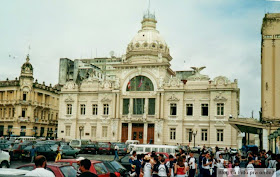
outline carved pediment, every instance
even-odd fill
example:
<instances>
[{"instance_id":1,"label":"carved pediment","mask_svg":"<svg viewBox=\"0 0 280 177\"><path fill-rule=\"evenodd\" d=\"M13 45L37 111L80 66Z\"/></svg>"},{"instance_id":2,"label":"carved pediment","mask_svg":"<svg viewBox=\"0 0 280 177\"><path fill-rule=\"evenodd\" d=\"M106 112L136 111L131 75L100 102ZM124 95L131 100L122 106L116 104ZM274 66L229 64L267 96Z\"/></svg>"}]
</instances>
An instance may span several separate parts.
<instances>
[{"instance_id":1,"label":"carved pediment","mask_svg":"<svg viewBox=\"0 0 280 177\"><path fill-rule=\"evenodd\" d=\"M176 96L175 98L175 94L174 94L170 97L169 97L168 101L179 101L180 99L179 100Z\"/></svg>"},{"instance_id":2,"label":"carved pediment","mask_svg":"<svg viewBox=\"0 0 280 177\"><path fill-rule=\"evenodd\" d=\"M223 76L219 76L214 79L214 84L217 85L226 85L230 84L230 80L227 78Z\"/></svg>"},{"instance_id":3,"label":"carved pediment","mask_svg":"<svg viewBox=\"0 0 280 177\"><path fill-rule=\"evenodd\" d=\"M70 95L70 93L68 96L64 101L68 103L70 102L74 102L74 100Z\"/></svg>"},{"instance_id":4,"label":"carved pediment","mask_svg":"<svg viewBox=\"0 0 280 177\"><path fill-rule=\"evenodd\" d=\"M109 98L107 97L109 96L105 96L101 101L102 102L110 102L113 101Z\"/></svg>"},{"instance_id":5,"label":"carved pediment","mask_svg":"<svg viewBox=\"0 0 280 177\"><path fill-rule=\"evenodd\" d=\"M68 81L68 83L67 81L63 88L66 89L75 89L77 87L76 83L72 81Z\"/></svg>"},{"instance_id":6,"label":"carved pediment","mask_svg":"<svg viewBox=\"0 0 280 177\"><path fill-rule=\"evenodd\" d=\"M222 92L219 92L219 96L218 94L213 100L215 101L226 102L227 100L223 95L222 97Z\"/></svg>"},{"instance_id":7,"label":"carved pediment","mask_svg":"<svg viewBox=\"0 0 280 177\"><path fill-rule=\"evenodd\" d=\"M225 127L225 123L222 121L216 121L215 125L213 126L218 127Z\"/></svg>"}]
</instances>

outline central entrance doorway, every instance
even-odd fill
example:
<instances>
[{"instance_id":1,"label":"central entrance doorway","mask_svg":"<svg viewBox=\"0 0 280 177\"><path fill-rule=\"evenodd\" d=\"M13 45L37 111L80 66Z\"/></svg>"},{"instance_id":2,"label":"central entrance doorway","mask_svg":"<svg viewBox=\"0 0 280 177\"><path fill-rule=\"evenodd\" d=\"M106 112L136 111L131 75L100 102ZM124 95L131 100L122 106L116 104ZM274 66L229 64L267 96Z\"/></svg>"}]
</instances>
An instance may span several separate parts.
<instances>
[{"instance_id":1,"label":"central entrance doorway","mask_svg":"<svg viewBox=\"0 0 280 177\"><path fill-rule=\"evenodd\" d=\"M140 144L143 144L143 140L144 124L142 123L133 123L132 126L132 140L139 140Z\"/></svg>"}]
</instances>

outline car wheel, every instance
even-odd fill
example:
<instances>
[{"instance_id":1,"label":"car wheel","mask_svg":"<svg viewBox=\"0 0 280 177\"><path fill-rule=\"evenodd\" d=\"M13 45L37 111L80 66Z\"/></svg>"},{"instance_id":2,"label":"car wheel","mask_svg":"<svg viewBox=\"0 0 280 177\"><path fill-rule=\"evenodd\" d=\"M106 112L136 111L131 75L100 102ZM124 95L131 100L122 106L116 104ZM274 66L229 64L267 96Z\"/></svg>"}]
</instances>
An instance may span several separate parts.
<instances>
[{"instance_id":1,"label":"car wheel","mask_svg":"<svg viewBox=\"0 0 280 177\"><path fill-rule=\"evenodd\" d=\"M74 154L73 157L76 158L77 156L77 154Z\"/></svg>"},{"instance_id":2,"label":"car wheel","mask_svg":"<svg viewBox=\"0 0 280 177\"><path fill-rule=\"evenodd\" d=\"M3 161L1 164L1 168L9 168L9 165L7 161Z\"/></svg>"}]
</instances>

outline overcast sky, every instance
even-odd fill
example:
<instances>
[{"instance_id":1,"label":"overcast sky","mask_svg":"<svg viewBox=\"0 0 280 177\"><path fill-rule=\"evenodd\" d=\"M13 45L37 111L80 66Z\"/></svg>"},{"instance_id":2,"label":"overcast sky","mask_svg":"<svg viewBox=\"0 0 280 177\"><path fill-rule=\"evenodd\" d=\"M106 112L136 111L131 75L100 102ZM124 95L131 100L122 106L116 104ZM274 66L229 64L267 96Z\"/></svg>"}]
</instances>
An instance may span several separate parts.
<instances>
[{"instance_id":1,"label":"overcast sky","mask_svg":"<svg viewBox=\"0 0 280 177\"><path fill-rule=\"evenodd\" d=\"M54 86L58 81L59 59L64 58L77 59L75 58L107 57L112 50L119 56L125 53L127 45L141 27L142 17L148 6L148 0L85 0L81 1L75 0L12 0L0 0L0 79L3 80L7 78L12 79L19 76L21 66L25 61L29 45L31 46L30 55L31 62L34 68L34 76L41 84L44 80L48 86L51 82ZM280 2L274 2L262 0L151 0L150 10L155 13L158 22L157 28L169 46L172 58L171 66L172 70L189 70L191 66L207 66L201 73L209 75L213 79L217 76L222 75L227 77L231 80L238 79L241 103L241 116L251 116L252 109L257 118L261 100L260 80L261 76L260 56L262 19L266 12L280 12Z\"/></svg>"}]
</instances>

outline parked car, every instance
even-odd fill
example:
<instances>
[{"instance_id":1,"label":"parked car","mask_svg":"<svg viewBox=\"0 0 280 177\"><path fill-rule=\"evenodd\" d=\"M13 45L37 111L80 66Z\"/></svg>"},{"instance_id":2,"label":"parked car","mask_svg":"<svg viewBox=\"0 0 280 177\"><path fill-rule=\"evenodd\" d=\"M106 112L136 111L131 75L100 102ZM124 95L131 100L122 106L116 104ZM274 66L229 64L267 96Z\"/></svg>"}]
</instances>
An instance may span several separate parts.
<instances>
[{"instance_id":1,"label":"parked car","mask_svg":"<svg viewBox=\"0 0 280 177\"><path fill-rule=\"evenodd\" d=\"M9 168L10 166L10 157L9 153L2 150L0 150L0 167L3 168Z\"/></svg>"},{"instance_id":2,"label":"parked car","mask_svg":"<svg viewBox=\"0 0 280 177\"><path fill-rule=\"evenodd\" d=\"M11 168L7 169L1 169L0 172L0 176L8 176L6 177L11 176L15 176L24 175L29 172L28 170L16 169Z\"/></svg>"},{"instance_id":3,"label":"parked car","mask_svg":"<svg viewBox=\"0 0 280 177\"><path fill-rule=\"evenodd\" d=\"M49 159L54 160L57 154L55 150L54 152L48 145L35 145L37 155L44 155L49 161ZM23 150L22 155L22 159L30 159L30 153L29 155L30 150L32 147L33 146L28 146Z\"/></svg>"},{"instance_id":4,"label":"parked car","mask_svg":"<svg viewBox=\"0 0 280 177\"><path fill-rule=\"evenodd\" d=\"M201 150L201 147L194 147L190 148L191 152L197 152Z\"/></svg>"},{"instance_id":5,"label":"parked car","mask_svg":"<svg viewBox=\"0 0 280 177\"><path fill-rule=\"evenodd\" d=\"M118 162L116 161L103 161L104 164L110 172L110 173L114 173L117 177L126 177L128 176L128 172L127 169Z\"/></svg>"},{"instance_id":6,"label":"parked car","mask_svg":"<svg viewBox=\"0 0 280 177\"><path fill-rule=\"evenodd\" d=\"M114 153L114 149L116 144L119 148L119 154L123 154L123 155L127 154L127 145L123 143L112 143L111 146L111 151L113 155Z\"/></svg>"},{"instance_id":7,"label":"parked car","mask_svg":"<svg viewBox=\"0 0 280 177\"><path fill-rule=\"evenodd\" d=\"M14 144L13 149L13 159L22 159L22 155L23 149L27 147L29 145L25 143L20 143L18 144ZM3 150L7 152L9 151L9 146L5 149Z\"/></svg>"},{"instance_id":8,"label":"parked car","mask_svg":"<svg viewBox=\"0 0 280 177\"><path fill-rule=\"evenodd\" d=\"M129 159L131 155L129 154L127 154L118 160L117 161L123 166L128 170L126 171L130 171L131 169L131 164L129 163Z\"/></svg>"},{"instance_id":9,"label":"parked car","mask_svg":"<svg viewBox=\"0 0 280 177\"><path fill-rule=\"evenodd\" d=\"M61 157L63 158L65 156L73 156L75 159L79 153L80 150L72 148L71 146L67 145L61 145L60 149L61 151ZM55 153L57 150L58 145L53 145L52 147L51 145L51 148Z\"/></svg>"},{"instance_id":10,"label":"parked car","mask_svg":"<svg viewBox=\"0 0 280 177\"><path fill-rule=\"evenodd\" d=\"M88 153L97 154L98 148L97 144L89 144L87 145L81 149L81 153Z\"/></svg>"},{"instance_id":11,"label":"parked car","mask_svg":"<svg viewBox=\"0 0 280 177\"><path fill-rule=\"evenodd\" d=\"M111 154L112 152L111 144L109 143L98 143L98 153L101 154Z\"/></svg>"},{"instance_id":12,"label":"parked car","mask_svg":"<svg viewBox=\"0 0 280 177\"><path fill-rule=\"evenodd\" d=\"M99 177L110 177L110 173L106 167L103 162L94 160L91 160L92 165L91 166L89 171L95 174ZM76 170L79 168L77 163L78 163L79 160L77 159L60 159L62 160L58 160L57 163L61 163L62 162L63 164L68 163L68 164L73 166Z\"/></svg>"},{"instance_id":13,"label":"parked car","mask_svg":"<svg viewBox=\"0 0 280 177\"><path fill-rule=\"evenodd\" d=\"M56 177L76 177L77 173L73 166L65 164L57 163L48 163L46 169L52 172L53 172ZM17 167L17 169L19 169L31 171L36 168L34 163L31 164L28 164Z\"/></svg>"},{"instance_id":14,"label":"parked car","mask_svg":"<svg viewBox=\"0 0 280 177\"><path fill-rule=\"evenodd\" d=\"M6 144L2 143L4 144L0 144L0 150L3 150L8 148L9 146L10 145Z\"/></svg>"}]
</instances>

